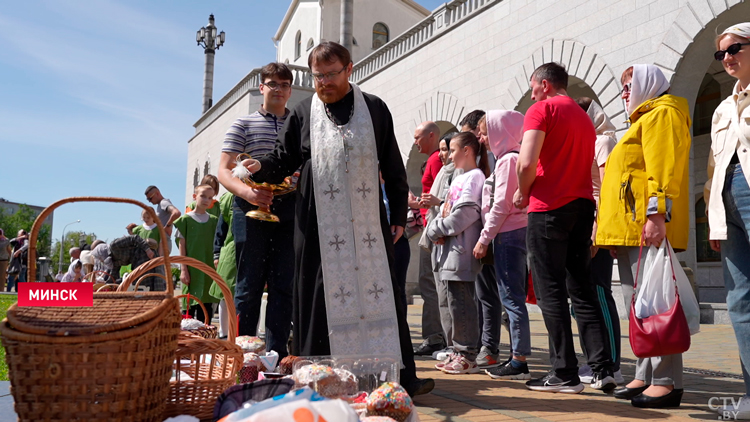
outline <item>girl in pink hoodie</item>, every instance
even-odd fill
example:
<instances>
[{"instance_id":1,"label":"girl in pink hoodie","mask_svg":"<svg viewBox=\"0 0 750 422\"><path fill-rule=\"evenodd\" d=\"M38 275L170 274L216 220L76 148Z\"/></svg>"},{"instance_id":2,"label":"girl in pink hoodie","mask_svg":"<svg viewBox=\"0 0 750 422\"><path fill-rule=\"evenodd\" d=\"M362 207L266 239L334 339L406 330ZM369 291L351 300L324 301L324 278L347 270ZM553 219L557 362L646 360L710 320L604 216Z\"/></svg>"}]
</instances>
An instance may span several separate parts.
<instances>
[{"instance_id":1,"label":"girl in pink hoodie","mask_svg":"<svg viewBox=\"0 0 750 422\"><path fill-rule=\"evenodd\" d=\"M488 253L490 243L493 242L496 277L501 301L509 315L513 358L502 366L488 369L484 371L493 378L523 380L530 379L526 358L531 352L529 317L525 302L526 296L527 266L526 237L527 209L519 210L513 206L513 196L518 186L516 167L523 131L524 116L517 111L490 110L479 123L480 134L497 159L494 170L485 183L482 194L482 207L481 211L483 226L480 237L473 251L476 258L480 259Z\"/></svg>"}]
</instances>

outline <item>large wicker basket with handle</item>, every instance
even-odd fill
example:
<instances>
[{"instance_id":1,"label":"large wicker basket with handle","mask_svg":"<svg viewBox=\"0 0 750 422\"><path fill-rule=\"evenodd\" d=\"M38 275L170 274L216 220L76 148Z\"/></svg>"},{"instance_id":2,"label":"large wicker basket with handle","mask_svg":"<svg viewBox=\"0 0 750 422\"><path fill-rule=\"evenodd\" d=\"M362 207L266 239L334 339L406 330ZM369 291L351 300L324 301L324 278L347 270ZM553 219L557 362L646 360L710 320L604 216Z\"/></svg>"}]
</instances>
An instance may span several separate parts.
<instances>
[{"instance_id":1,"label":"large wicker basket with handle","mask_svg":"<svg viewBox=\"0 0 750 422\"><path fill-rule=\"evenodd\" d=\"M120 421L124 422L161 421L164 409L180 326L179 306L171 285L166 292L108 292L94 293L93 307L18 307L16 303L9 308L6 319L0 323L0 335L5 349L16 412L20 421ZM35 282L37 236L43 222L52 211L63 204L78 202L107 202L135 204L148 211L157 222L166 251L166 235L152 208L134 200L117 198L77 197L60 200L47 208L37 218L32 228L29 243L28 282ZM168 268L168 259L163 263Z\"/></svg>"},{"instance_id":2,"label":"large wicker basket with handle","mask_svg":"<svg viewBox=\"0 0 750 422\"><path fill-rule=\"evenodd\" d=\"M235 342L237 329L236 312L232 295L228 286L212 267L192 258L180 256L171 257L171 262L182 264L198 269L211 277L221 290L226 300L229 327L227 340L209 339L184 331L180 333L177 350L174 361L174 375L171 381L164 418L186 414L202 419L211 419L217 398L228 388L236 383L237 374L243 363L242 349ZM129 286L129 280L137 280L151 268L162 265L164 258L156 258L135 269L119 288L125 291Z\"/></svg>"}]
</instances>

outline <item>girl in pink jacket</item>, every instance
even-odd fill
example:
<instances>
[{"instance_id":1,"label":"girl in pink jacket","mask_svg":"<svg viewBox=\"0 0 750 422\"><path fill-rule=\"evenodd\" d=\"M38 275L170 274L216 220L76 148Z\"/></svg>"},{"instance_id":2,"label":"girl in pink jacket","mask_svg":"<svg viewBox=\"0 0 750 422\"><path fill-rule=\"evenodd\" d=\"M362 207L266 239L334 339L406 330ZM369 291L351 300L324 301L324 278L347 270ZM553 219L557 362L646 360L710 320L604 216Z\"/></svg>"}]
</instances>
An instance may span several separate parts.
<instances>
[{"instance_id":1,"label":"girl in pink jacket","mask_svg":"<svg viewBox=\"0 0 750 422\"><path fill-rule=\"evenodd\" d=\"M517 111L491 110L479 122L480 134L497 159L493 173L486 181L483 189L481 214L484 225L474 251L475 258L480 259L488 253L490 242L494 243L493 247L496 275L501 301L508 313L510 323L511 341L513 357L505 365L485 370L491 378L523 380L531 379L526 360L531 353L529 317L526 305L527 260L526 243L527 209L519 210L513 206L513 196L518 186L516 167L523 131L524 116Z\"/></svg>"}]
</instances>

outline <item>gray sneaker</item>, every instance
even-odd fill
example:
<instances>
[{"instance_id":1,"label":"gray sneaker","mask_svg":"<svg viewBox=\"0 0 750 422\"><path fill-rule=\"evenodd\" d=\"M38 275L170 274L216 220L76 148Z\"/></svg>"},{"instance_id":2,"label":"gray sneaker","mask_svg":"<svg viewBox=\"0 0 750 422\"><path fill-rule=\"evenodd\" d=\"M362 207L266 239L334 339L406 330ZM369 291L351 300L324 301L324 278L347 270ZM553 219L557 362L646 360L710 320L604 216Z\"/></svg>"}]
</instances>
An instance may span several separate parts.
<instances>
[{"instance_id":1,"label":"gray sneaker","mask_svg":"<svg viewBox=\"0 0 750 422\"><path fill-rule=\"evenodd\" d=\"M503 362L499 362L499 351L492 352L488 347L482 346L478 355L477 354L476 363L478 367L483 369L492 368L499 366Z\"/></svg>"}]
</instances>

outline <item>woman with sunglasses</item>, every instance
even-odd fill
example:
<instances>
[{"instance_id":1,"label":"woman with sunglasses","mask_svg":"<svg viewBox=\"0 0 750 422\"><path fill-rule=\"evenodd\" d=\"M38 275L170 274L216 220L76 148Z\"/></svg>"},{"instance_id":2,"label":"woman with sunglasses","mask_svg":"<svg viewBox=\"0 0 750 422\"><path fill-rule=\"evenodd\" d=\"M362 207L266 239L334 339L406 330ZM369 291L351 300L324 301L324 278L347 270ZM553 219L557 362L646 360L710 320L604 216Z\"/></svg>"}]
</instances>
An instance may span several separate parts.
<instances>
[{"instance_id":1,"label":"woman with sunglasses","mask_svg":"<svg viewBox=\"0 0 750 422\"><path fill-rule=\"evenodd\" d=\"M671 85L659 68L654 65L637 64L626 69L621 78L623 97L631 126L613 149L606 163L604 177L601 185L596 246L616 250L625 304L628 311L634 293L634 280L642 280L644 269L643 260L650 245L658 247L666 237L677 252L688 247L689 223L689 191L690 113L686 99L668 94ZM634 380L613 393L616 398L630 400L634 407L651 408L678 407L683 393L683 365L682 354L669 355L638 359ZM645 245L641 253L641 242Z\"/></svg>"},{"instance_id":2,"label":"woman with sunglasses","mask_svg":"<svg viewBox=\"0 0 750 422\"><path fill-rule=\"evenodd\" d=\"M704 193L709 221L710 232L709 236L711 249L721 253L728 311L737 338L746 391L737 408L730 404L728 409L718 408L719 414L726 410L739 412L736 418L742 420L750 420L750 377L747 370L750 364L750 259L750 243L748 236L750 229L750 132L750 42L750 22L732 25L717 38L715 59L721 61L726 72L737 80L731 95L718 106L713 115L711 135L712 142L709 163L707 189Z\"/></svg>"}]
</instances>

